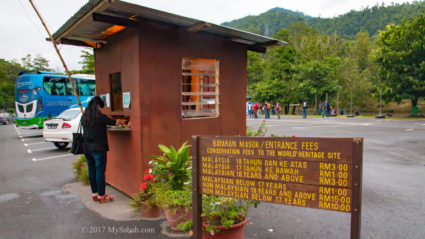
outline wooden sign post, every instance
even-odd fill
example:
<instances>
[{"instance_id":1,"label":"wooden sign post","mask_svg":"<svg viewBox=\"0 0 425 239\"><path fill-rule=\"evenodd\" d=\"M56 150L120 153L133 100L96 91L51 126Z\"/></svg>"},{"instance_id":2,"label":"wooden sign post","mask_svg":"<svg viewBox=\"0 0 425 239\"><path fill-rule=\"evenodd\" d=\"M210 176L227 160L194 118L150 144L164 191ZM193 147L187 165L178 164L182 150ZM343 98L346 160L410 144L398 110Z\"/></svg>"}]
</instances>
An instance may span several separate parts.
<instances>
[{"instance_id":1,"label":"wooden sign post","mask_svg":"<svg viewBox=\"0 0 425 239\"><path fill-rule=\"evenodd\" d=\"M193 226L194 238L201 238L202 226L201 216L202 204L202 194L206 194L250 200L344 212L351 213L351 239L360 239L361 198L363 138L326 138L252 137L222 136L194 136L192 145L193 163Z\"/></svg>"}]
</instances>

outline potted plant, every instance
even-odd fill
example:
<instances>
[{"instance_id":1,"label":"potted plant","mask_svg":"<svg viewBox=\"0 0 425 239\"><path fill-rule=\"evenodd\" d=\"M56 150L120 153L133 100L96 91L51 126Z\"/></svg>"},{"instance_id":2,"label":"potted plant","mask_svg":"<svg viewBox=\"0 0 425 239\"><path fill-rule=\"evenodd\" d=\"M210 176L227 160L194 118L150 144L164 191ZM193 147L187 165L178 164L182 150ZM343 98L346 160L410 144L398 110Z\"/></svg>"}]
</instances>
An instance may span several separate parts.
<instances>
[{"instance_id":1,"label":"potted plant","mask_svg":"<svg viewBox=\"0 0 425 239\"><path fill-rule=\"evenodd\" d=\"M141 191L137 194L136 194L134 198L130 200L130 206L137 211L141 210L144 217L149 218L155 218L161 216L162 212L161 207L158 206L156 202L154 202L155 189L155 185L157 181L153 174L150 174L148 170L143 177L143 181L141 184Z\"/></svg>"},{"instance_id":2,"label":"potted plant","mask_svg":"<svg viewBox=\"0 0 425 239\"><path fill-rule=\"evenodd\" d=\"M153 200L160 206L164 208L165 215L172 230L178 230L177 225L185 221L191 219L192 196L191 189L191 180L192 158L189 154L189 150L190 146L185 141L177 151L173 146L168 147L160 144L158 146L163 155L158 156L152 155L153 160L150 163L153 173L159 181L154 187L155 193Z\"/></svg>"},{"instance_id":3,"label":"potted plant","mask_svg":"<svg viewBox=\"0 0 425 239\"><path fill-rule=\"evenodd\" d=\"M156 187L156 192L154 198L155 202L164 208L164 213L168 223L171 229L176 231L180 231L183 229L178 227L178 225L184 222L192 219L192 192L190 186L185 187L183 190L170 190L166 184L159 184L154 187Z\"/></svg>"},{"instance_id":4,"label":"potted plant","mask_svg":"<svg viewBox=\"0 0 425 239\"><path fill-rule=\"evenodd\" d=\"M239 239L243 239L244 227L247 221L246 217L250 206L252 205L256 208L259 203L254 201L237 199L233 198L208 195L203 195L202 212L203 226L202 239L224 238Z\"/></svg>"}]
</instances>

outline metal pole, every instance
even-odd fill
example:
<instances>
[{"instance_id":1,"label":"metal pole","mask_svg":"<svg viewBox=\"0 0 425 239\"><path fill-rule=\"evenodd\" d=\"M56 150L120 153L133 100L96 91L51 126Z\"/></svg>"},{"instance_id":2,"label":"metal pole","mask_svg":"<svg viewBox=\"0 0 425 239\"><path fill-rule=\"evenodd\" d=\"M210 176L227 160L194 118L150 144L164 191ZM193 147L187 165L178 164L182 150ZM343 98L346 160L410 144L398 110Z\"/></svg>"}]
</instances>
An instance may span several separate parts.
<instances>
[{"instance_id":1,"label":"metal pole","mask_svg":"<svg viewBox=\"0 0 425 239\"><path fill-rule=\"evenodd\" d=\"M339 92L337 92L337 104L336 111L336 115L338 115L339 109Z\"/></svg>"},{"instance_id":2,"label":"metal pole","mask_svg":"<svg viewBox=\"0 0 425 239\"><path fill-rule=\"evenodd\" d=\"M200 168L199 161L200 163L199 154L199 146L200 136L192 136L192 198L193 220L193 239L202 239L202 221L201 217L202 209L202 198L200 180Z\"/></svg>"},{"instance_id":3,"label":"metal pole","mask_svg":"<svg viewBox=\"0 0 425 239\"><path fill-rule=\"evenodd\" d=\"M361 217L362 195L362 172L363 164L362 166L363 158L363 138L353 138L352 149L352 168L352 200L351 207L352 205L351 217L350 239L360 239L361 231Z\"/></svg>"},{"instance_id":4,"label":"metal pole","mask_svg":"<svg viewBox=\"0 0 425 239\"><path fill-rule=\"evenodd\" d=\"M350 94L350 115L352 115L352 89L351 87Z\"/></svg>"},{"instance_id":5,"label":"metal pole","mask_svg":"<svg viewBox=\"0 0 425 239\"><path fill-rule=\"evenodd\" d=\"M380 88L380 104L379 111L379 115L383 115L381 114L382 100L382 88Z\"/></svg>"},{"instance_id":6,"label":"metal pole","mask_svg":"<svg viewBox=\"0 0 425 239\"><path fill-rule=\"evenodd\" d=\"M67 74L75 95L77 99L81 112L83 113L83 108L79 98L79 96L74 85L71 75L62 56L59 51L54 40L54 39L45 23L34 4L32 1L33 0L29 0L33 8L40 19L49 36L56 51L64 67Z\"/></svg>"}]
</instances>

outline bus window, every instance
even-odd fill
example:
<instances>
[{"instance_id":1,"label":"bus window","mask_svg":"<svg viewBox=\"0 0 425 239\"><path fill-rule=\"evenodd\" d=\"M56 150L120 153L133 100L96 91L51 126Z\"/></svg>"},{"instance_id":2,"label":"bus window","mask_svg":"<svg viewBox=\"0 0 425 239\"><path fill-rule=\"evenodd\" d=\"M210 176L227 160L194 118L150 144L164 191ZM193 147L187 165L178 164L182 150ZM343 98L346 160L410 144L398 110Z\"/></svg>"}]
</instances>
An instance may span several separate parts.
<instances>
[{"instance_id":1,"label":"bus window","mask_svg":"<svg viewBox=\"0 0 425 239\"><path fill-rule=\"evenodd\" d=\"M78 82L79 95L84 96L94 96L95 94L95 86L96 88L95 81L93 80L89 80L79 79Z\"/></svg>"},{"instance_id":2,"label":"bus window","mask_svg":"<svg viewBox=\"0 0 425 239\"><path fill-rule=\"evenodd\" d=\"M65 85L64 78L52 77L45 77L43 81L43 86L46 92L50 94L51 95L65 95Z\"/></svg>"},{"instance_id":3,"label":"bus window","mask_svg":"<svg viewBox=\"0 0 425 239\"><path fill-rule=\"evenodd\" d=\"M66 79L66 95L69 96L74 96L75 94L73 90L72 86L69 80L70 79ZM77 80L73 79L74 86L77 87L76 81Z\"/></svg>"}]
</instances>

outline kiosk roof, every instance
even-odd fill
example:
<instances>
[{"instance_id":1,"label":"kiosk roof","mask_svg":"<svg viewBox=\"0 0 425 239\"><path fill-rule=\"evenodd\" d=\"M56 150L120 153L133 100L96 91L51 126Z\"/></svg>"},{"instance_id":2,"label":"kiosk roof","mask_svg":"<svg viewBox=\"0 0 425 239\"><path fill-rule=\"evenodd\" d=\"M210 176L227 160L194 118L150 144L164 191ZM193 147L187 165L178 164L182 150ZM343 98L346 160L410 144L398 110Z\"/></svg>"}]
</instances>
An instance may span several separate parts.
<instances>
[{"instance_id":1,"label":"kiosk roof","mask_svg":"<svg viewBox=\"0 0 425 239\"><path fill-rule=\"evenodd\" d=\"M128 27L138 27L138 21L142 19L181 28L191 32L195 32L216 35L247 46L248 50L264 53L268 46L280 45L285 42L268 37L224 26L214 24L186 17L133 4L117 0L91 0L86 4L77 12L60 28L52 35L56 43L83 46L88 46L98 48L107 43L107 38Z\"/></svg>"}]
</instances>

